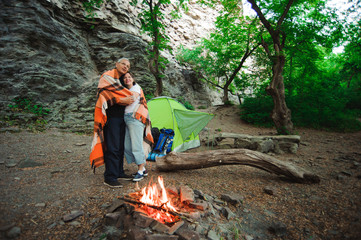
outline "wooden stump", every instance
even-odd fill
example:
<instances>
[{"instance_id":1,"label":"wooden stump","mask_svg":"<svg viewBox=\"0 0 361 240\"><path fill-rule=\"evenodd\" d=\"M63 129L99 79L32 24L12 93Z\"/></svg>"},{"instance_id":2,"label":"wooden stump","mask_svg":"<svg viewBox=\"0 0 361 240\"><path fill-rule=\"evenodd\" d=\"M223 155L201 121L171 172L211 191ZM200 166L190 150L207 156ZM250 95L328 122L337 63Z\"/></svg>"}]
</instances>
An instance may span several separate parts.
<instances>
[{"instance_id":1,"label":"wooden stump","mask_svg":"<svg viewBox=\"0 0 361 240\"><path fill-rule=\"evenodd\" d=\"M214 150L192 153L181 153L171 152L165 156L156 158L156 167L158 171L172 171L183 170L198 169L224 165L246 165L258 168L266 171L272 173L285 176L293 181L303 183L319 183L320 179L318 176L303 169L295 166L290 163L281 161L273 157L263 153L246 149L228 149L224 150Z\"/></svg>"}]
</instances>

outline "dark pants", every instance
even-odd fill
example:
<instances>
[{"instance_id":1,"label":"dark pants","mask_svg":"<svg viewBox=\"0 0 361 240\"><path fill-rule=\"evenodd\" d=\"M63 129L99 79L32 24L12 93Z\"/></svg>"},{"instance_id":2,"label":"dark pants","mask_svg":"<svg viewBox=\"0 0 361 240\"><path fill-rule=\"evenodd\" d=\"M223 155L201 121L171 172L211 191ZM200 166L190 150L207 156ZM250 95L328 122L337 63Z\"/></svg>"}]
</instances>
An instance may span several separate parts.
<instances>
[{"instance_id":1,"label":"dark pants","mask_svg":"<svg viewBox=\"0 0 361 240\"><path fill-rule=\"evenodd\" d=\"M104 154L105 168L104 176L104 180L109 182L116 181L118 177L124 174L124 148L125 128L126 126L124 121L124 117L113 117L107 119L107 123L104 130L104 136L107 149Z\"/></svg>"}]
</instances>

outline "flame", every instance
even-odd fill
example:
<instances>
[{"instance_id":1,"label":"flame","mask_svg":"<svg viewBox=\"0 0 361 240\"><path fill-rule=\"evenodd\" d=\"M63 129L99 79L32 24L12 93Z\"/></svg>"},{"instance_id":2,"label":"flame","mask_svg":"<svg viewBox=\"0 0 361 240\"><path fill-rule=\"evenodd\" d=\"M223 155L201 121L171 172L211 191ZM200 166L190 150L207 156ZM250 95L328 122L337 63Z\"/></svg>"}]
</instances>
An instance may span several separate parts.
<instances>
[{"instance_id":1,"label":"flame","mask_svg":"<svg viewBox=\"0 0 361 240\"><path fill-rule=\"evenodd\" d=\"M150 185L147 187L145 187L141 190L142 196L139 201L147 205L155 206L160 207L165 210L159 210L152 208L144 206L143 210L146 210L149 216L163 223L168 222L174 222L176 217L168 212L169 211L177 212L177 210L171 203L166 190L164 186L164 182L162 177L158 175L158 182L160 186L160 191L156 184Z\"/></svg>"}]
</instances>

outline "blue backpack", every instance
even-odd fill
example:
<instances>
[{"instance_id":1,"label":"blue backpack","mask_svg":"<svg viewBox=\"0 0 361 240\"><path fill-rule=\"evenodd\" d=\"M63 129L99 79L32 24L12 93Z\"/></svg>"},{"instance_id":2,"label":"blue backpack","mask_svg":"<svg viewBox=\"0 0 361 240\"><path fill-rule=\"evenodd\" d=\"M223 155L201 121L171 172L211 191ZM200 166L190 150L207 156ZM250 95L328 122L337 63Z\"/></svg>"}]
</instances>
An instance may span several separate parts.
<instances>
[{"instance_id":1,"label":"blue backpack","mask_svg":"<svg viewBox=\"0 0 361 240\"><path fill-rule=\"evenodd\" d=\"M156 145L153 150L154 152L163 153L168 153L171 151L172 143L173 143L174 131L171 129L164 129L164 128L160 130L160 134ZM166 150L166 151L163 150L167 149Z\"/></svg>"},{"instance_id":2,"label":"blue backpack","mask_svg":"<svg viewBox=\"0 0 361 240\"><path fill-rule=\"evenodd\" d=\"M164 128L160 130L160 132L159 137L157 142L151 153L149 153L147 160L154 161L156 157L164 156L165 155L171 151L174 135L174 131L171 129L166 129Z\"/></svg>"}]
</instances>

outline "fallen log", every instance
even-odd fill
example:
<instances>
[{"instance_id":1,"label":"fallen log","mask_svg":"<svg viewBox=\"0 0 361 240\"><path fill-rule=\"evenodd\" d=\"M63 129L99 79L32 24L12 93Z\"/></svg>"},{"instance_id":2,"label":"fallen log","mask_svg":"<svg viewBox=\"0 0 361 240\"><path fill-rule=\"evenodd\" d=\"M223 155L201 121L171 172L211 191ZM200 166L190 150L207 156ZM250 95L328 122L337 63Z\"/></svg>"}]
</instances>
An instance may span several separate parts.
<instances>
[{"instance_id":1,"label":"fallen log","mask_svg":"<svg viewBox=\"0 0 361 240\"><path fill-rule=\"evenodd\" d=\"M258 168L266 171L272 173L285 176L293 181L301 183L319 183L320 179L318 176L303 169L295 166L290 163L282 161L263 153L246 149L224 149L222 150L213 150L191 153L181 153L171 152L165 156L156 158L156 167L158 171L172 171L196 169L206 168L223 165L246 165Z\"/></svg>"}]
</instances>

